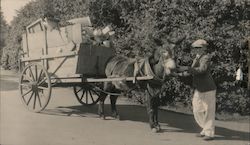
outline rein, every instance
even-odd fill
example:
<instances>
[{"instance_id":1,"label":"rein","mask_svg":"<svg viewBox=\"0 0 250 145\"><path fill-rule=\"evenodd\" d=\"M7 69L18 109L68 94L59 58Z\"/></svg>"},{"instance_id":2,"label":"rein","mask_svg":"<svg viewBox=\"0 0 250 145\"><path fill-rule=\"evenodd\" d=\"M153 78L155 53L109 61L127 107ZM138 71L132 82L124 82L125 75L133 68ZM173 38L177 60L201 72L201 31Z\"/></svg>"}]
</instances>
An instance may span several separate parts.
<instances>
[{"instance_id":1,"label":"rein","mask_svg":"<svg viewBox=\"0 0 250 145\"><path fill-rule=\"evenodd\" d=\"M89 84L98 91L104 93L108 95L119 96L123 94L121 93L114 93L106 91L105 91L99 87L96 86L92 84ZM137 84L136 86L128 90L127 92L130 92L138 88Z\"/></svg>"}]
</instances>

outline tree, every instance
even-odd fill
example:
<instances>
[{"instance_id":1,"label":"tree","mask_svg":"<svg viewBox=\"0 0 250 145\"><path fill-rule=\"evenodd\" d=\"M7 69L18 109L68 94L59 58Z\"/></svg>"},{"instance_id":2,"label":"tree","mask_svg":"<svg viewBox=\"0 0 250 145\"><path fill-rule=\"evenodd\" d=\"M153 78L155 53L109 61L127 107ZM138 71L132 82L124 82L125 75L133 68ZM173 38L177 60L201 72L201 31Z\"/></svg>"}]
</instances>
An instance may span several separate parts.
<instances>
[{"instance_id":1,"label":"tree","mask_svg":"<svg viewBox=\"0 0 250 145\"><path fill-rule=\"evenodd\" d=\"M3 13L4 12L0 11L0 60L2 60L3 52L4 46L5 48L5 43L7 35L9 28L9 27L5 19L4 18Z\"/></svg>"}]
</instances>

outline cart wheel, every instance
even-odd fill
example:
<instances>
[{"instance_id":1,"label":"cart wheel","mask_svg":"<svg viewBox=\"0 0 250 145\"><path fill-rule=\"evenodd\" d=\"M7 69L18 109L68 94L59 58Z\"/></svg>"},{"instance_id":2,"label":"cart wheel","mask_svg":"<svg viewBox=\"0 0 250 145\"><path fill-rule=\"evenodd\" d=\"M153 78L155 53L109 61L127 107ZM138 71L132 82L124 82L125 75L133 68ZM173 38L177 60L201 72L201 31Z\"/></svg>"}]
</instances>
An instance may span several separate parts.
<instances>
[{"instance_id":1,"label":"cart wheel","mask_svg":"<svg viewBox=\"0 0 250 145\"><path fill-rule=\"evenodd\" d=\"M33 112L39 112L41 111L47 106L51 96L51 81L47 71L44 67L38 64L28 64L23 70L21 74L19 85L19 87L21 98L23 103L27 108L29 110Z\"/></svg>"},{"instance_id":2,"label":"cart wheel","mask_svg":"<svg viewBox=\"0 0 250 145\"><path fill-rule=\"evenodd\" d=\"M89 106L94 105L99 101L100 93L96 90L91 85L87 84L84 84L80 86L74 86L74 92L77 99L81 104Z\"/></svg>"}]
</instances>

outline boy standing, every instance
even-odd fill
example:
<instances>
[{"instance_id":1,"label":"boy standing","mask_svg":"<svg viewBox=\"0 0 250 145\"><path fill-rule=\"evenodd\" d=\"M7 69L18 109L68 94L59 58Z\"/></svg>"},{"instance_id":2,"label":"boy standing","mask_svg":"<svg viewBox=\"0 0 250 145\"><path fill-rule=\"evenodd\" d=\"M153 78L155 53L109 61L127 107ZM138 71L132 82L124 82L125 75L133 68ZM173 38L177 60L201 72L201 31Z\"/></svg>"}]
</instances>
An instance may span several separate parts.
<instances>
[{"instance_id":1,"label":"boy standing","mask_svg":"<svg viewBox=\"0 0 250 145\"><path fill-rule=\"evenodd\" d=\"M191 66L192 67L181 67L180 70L185 71L192 75L193 79L193 83L194 91L192 103L193 107L193 111L194 117L199 126L203 129L202 130L198 135L197 133L197 137L204 137L203 139L207 141L209 140L213 140L214 138L214 134L215 126L214 128L215 115L216 93L216 86L210 72L210 58L209 54L206 54L207 47L208 45L206 41L202 39L199 39L192 43L192 49L191 53L197 54Z\"/></svg>"}]
</instances>

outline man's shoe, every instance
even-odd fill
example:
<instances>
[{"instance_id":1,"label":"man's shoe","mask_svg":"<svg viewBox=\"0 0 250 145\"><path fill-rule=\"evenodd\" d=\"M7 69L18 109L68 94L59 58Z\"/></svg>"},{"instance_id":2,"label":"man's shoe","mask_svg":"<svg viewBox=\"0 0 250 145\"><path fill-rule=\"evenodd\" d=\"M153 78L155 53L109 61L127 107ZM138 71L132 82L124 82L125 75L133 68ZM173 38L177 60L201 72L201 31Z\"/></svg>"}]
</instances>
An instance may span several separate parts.
<instances>
[{"instance_id":1,"label":"man's shoe","mask_svg":"<svg viewBox=\"0 0 250 145\"><path fill-rule=\"evenodd\" d=\"M214 137L206 136L203 138L203 140L208 141L214 140Z\"/></svg>"},{"instance_id":2,"label":"man's shoe","mask_svg":"<svg viewBox=\"0 0 250 145\"><path fill-rule=\"evenodd\" d=\"M205 137L205 135L198 133L200 134L196 134L196 137Z\"/></svg>"}]
</instances>

